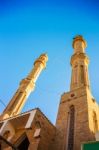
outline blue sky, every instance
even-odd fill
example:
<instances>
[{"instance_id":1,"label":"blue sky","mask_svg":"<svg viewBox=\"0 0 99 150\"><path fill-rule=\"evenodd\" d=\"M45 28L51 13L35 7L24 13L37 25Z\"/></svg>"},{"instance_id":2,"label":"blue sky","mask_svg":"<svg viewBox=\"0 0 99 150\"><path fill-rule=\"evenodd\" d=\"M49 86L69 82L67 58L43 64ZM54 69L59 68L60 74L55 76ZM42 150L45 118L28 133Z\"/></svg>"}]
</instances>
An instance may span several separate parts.
<instances>
[{"instance_id":1,"label":"blue sky","mask_svg":"<svg viewBox=\"0 0 99 150\"><path fill-rule=\"evenodd\" d=\"M89 72L91 83L92 94L99 103L98 85L99 71L99 5L98 0L82 0L78 1L68 0L49 0L45 1L37 0L39 1L29 0L0 0L0 71L0 97L4 102L7 105L9 101L17 89L20 81L29 73L33 66L33 63L38 56L42 53L47 52L49 59L46 70L43 71L38 80L36 86L35 91L30 96L23 110L24 111L37 107L39 107L48 118L54 123L56 118L59 103L60 99L62 93L69 91L71 75L70 58L73 53L72 44L72 39L75 35L79 34L83 35L87 42L88 46L86 52L90 59ZM4 107L0 102L0 112L3 112Z\"/></svg>"}]
</instances>

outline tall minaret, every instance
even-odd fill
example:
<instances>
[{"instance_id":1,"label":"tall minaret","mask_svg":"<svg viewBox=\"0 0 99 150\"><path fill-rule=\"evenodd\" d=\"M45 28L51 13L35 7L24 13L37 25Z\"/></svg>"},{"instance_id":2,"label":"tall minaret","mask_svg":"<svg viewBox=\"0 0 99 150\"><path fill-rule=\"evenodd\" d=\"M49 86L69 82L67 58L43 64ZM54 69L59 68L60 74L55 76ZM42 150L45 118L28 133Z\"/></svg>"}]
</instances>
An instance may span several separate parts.
<instances>
[{"instance_id":1,"label":"tall minaret","mask_svg":"<svg viewBox=\"0 0 99 150\"><path fill-rule=\"evenodd\" d=\"M90 89L88 74L88 66L89 60L85 53L86 43L82 36L77 36L73 39L73 43L74 53L71 58L72 72L70 91L62 94L61 98L56 122L56 135L54 149L61 150L81 150L81 145L82 143L95 140L95 134L99 129L99 107L92 95Z\"/></svg>"},{"instance_id":2,"label":"tall minaret","mask_svg":"<svg viewBox=\"0 0 99 150\"><path fill-rule=\"evenodd\" d=\"M74 53L71 58L72 71L71 84L71 90L73 90L79 88L83 86L87 86L89 89L90 84L89 83L88 72L88 68L89 60L86 54L85 53L85 49L87 45L85 40L84 40L82 36L76 36L73 41L73 44L72 45L74 49Z\"/></svg>"},{"instance_id":3,"label":"tall minaret","mask_svg":"<svg viewBox=\"0 0 99 150\"><path fill-rule=\"evenodd\" d=\"M27 99L30 94L34 89L35 87L35 83L41 72L46 66L46 62L48 61L48 56L46 54L42 54L34 63L34 67L27 77L21 81L18 89L15 94L12 98L11 100L3 112L3 114L1 116L2 120L3 119L10 117L11 117L20 113Z\"/></svg>"}]
</instances>

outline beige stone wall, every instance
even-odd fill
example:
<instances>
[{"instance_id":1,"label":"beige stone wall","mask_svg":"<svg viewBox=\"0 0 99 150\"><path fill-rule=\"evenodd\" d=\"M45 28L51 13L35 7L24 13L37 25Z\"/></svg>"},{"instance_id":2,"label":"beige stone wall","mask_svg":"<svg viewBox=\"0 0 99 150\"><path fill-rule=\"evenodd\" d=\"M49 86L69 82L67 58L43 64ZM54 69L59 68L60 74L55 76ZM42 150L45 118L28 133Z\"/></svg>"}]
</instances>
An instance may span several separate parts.
<instances>
[{"instance_id":1,"label":"beige stone wall","mask_svg":"<svg viewBox=\"0 0 99 150\"><path fill-rule=\"evenodd\" d=\"M74 49L74 53L71 58L72 74L71 81L70 92L65 93L62 95L59 107L57 119L56 124L57 131L56 134L55 142L53 150L80 150L81 148L81 144L84 142L91 141L95 140L95 134L98 129L99 131L99 107L98 105L92 96L90 90L90 85L88 71L89 58L87 56L85 52L85 47L86 49L87 44L83 37L80 34L73 39L73 43L72 45ZM70 107L73 106L72 109L73 107L75 111L70 111ZM69 147L68 149L68 140L70 143L71 148Z\"/></svg>"},{"instance_id":2,"label":"beige stone wall","mask_svg":"<svg viewBox=\"0 0 99 150\"><path fill-rule=\"evenodd\" d=\"M55 133L55 128L51 123L42 113L38 108L32 122L31 123L31 127L27 129L25 128L26 126L27 121L28 123L27 115L20 116L19 118L11 118L13 119L9 121L14 125L15 133L15 134L10 141L10 142L16 146L17 146L20 141L21 137L25 134L27 137L30 143L28 150L51 150L50 147L54 137ZM10 146L9 148L3 141L2 145L2 149L0 150L12 150ZM39 125L41 126L38 126ZM38 132L39 131L41 132Z\"/></svg>"},{"instance_id":3,"label":"beige stone wall","mask_svg":"<svg viewBox=\"0 0 99 150\"><path fill-rule=\"evenodd\" d=\"M74 105L75 109L75 116L74 133L74 150L80 150L81 148L81 143L89 141L91 141L95 140L95 134L92 129L93 129L92 118L91 114L90 114L92 110L93 109L97 110L97 117L99 116L99 112L98 114L99 108L98 106L95 101L95 104L93 104L91 97L89 96L87 88L83 87L73 91L66 93L62 95L60 103L59 108L56 125L57 130L56 137L56 145L54 145L54 149L57 150L65 150L67 149L68 137L68 125L69 109L71 105Z\"/></svg>"},{"instance_id":4,"label":"beige stone wall","mask_svg":"<svg viewBox=\"0 0 99 150\"><path fill-rule=\"evenodd\" d=\"M91 131L95 134L98 130L99 132L99 104L97 104L96 100L94 98L91 94L89 90L87 88L87 94L88 92L87 98L88 96L87 100L88 104L88 113L89 123L89 127ZM94 128L94 121L93 120L95 119L94 112L96 114L96 118L97 126L96 124L97 128L96 126L97 129Z\"/></svg>"}]
</instances>

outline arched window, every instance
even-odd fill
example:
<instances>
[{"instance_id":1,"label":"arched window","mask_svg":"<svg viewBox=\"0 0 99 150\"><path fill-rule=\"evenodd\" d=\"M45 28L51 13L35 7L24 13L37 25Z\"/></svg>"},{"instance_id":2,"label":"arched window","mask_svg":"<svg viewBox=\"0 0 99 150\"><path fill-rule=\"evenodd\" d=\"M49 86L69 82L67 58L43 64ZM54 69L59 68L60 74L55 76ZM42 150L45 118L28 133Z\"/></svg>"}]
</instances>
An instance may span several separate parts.
<instances>
[{"instance_id":1,"label":"arched window","mask_svg":"<svg viewBox=\"0 0 99 150\"><path fill-rule=\"evenodd\" d=\"M82 64L80 67L80 73L81 79L81 83L84 83L84 66Z\"/></svg>"},{"instance_id":2,"label":"arched window","mask_svg":"<svg viewBox=\"0 0 99 150\"><path fill-rule=\"evenodd\" d=\"M77 70L78 66L79 65L75 65L74 70L74 76L73 74L74 78L74 84L78 83L77 82L77 77L78 77L77 73L78 69Z\"/></svg>"},{"instance_id":3,"label":"arched window","mask_svg":"<svg viewBox=\"0 0 99 150\"><path fill-rule=\"evenodd\" d=\"M6 130L3 135L4 138L7 139L8 139L8 136L9 138L11 134L9 130Z\"/></svg>"},{"instance_id":4,"label":"arched window","mask_svg":"<svg viewBox=\"0 0 99 150\"><path fill-rule=\"evenodd\" d=\"M69 128L68 132L69 130L68 135L68 145L67 150L73 150L74 146L74 129L75 115L75 109L73 105L71 107L70 105L69 118Z\"/></svg>"},{"instance_id":5,"label":"arched window","mask_svg":"<svg viewBox=\"0 0 99 150\"><path fill-rule=\"evenodd\" d=\"M98 130L98 126L97 117L95 112L93 112L93 120L94 132L97 132Z\"/></svg>"},{"instance_id":6,"label":"arched window","mask_svg":"<svg viewBox=\"0 0 99 150\"><path fill-rule=\"evenodd\" d=\"M28 138L26 134L24 133L18 140L16 144L14 145L16 146L18 150L28 150L29 146L30 143Z\"/></svg>"},{"instance_id":7,"label":"arched window","mask_svg":"<svg viewBox=\"0 0 99 150\"><path fill-rule=\"evenodd\" d=\"M38 121L37 120L35 124L36 128L41 128L41 123Z\"/></svg>"}]
</instances>

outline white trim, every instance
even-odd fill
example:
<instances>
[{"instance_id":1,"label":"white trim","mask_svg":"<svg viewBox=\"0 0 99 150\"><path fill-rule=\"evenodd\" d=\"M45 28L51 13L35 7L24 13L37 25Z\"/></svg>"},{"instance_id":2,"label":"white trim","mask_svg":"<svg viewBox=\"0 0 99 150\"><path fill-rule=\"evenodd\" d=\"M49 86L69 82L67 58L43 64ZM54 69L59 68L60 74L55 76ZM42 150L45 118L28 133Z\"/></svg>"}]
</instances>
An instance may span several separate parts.
<instances>
[{"instance_id":1,"label":"white trim","mask_svg":"<svg viewBox=\"0 0 99 150\"><path fill-rule=\"evenodd\" d=\"M25 128L30 128L31 126L32 121L33 122L34 117L36 113L36 110L35 110L31 112L27 122L25 126Z\"/></svg>"},{"instance_id":2,"label":"white trim","mask_svg":"<svg viewBox=\"0 0 99 150\"><path fill-rule=\"evenodd\" d=\"M22 113L18 115L16 115L12 117L8 118L4 120L1 120L0 123L8 121L13 119L16 118L23 116L27 114L32 114L30 113L38 110L36 109L30 111L23 113Z\"/></svg>"},{"instance_id":3,"label":"white trim","mask_svg":"<svg viewBox=\"0 0 99 150\"><path fill-rule=\"evenodd\" d=\"M2 135L4 129L8 121L7 119L3 124L0 130L0 135Z\"/></svg>"}]
</instances>

